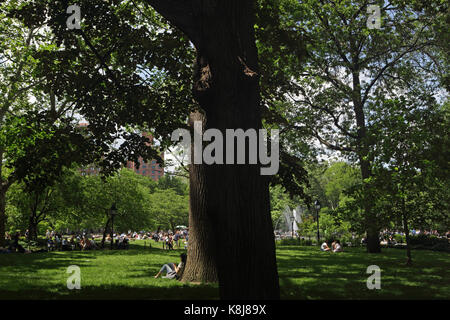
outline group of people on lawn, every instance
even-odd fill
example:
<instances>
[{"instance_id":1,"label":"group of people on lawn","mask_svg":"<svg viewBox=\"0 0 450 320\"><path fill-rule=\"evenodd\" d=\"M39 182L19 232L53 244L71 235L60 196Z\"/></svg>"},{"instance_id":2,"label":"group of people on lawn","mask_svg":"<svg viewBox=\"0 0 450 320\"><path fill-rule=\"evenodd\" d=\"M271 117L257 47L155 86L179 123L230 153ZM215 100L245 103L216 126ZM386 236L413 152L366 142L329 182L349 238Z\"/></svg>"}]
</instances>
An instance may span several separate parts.
<instances>
[{"instance_id":1,"label":"group of people on lawn","mask_svg":"<svg viewBox=\"0 0 450 320\"><path fill-rule=\"evenodd\" d=\"M20 233L18 232L11 236L7 233L6 234L6 239L11 241L7 248L0 247L0 253L13 253L17 252L22 253L30 253L30 251L22 247L19 243Z\"/></svg>"},{"instance_id":2,"label":"group of people on lawn","mask_svg":"<svg viewBox=\"0 0 450 320\"><path fill-rule=\"evenodd\" d=\"M46 235L47 247L47 251L61 250L62 251L85 250L89 250L98 249L98 246L95 241L94 237L90 237L86 234L80 235L76 235L78 236L73 235L69 238L63 237L62 234L47 230Z\"/></svg>"},{"instance_id":3,"label":"group of people on lawn","mask_svg":"<svg viewBox=\"0 0 450 320\"><path fill-rule=\"evenodd\" d=\"M184 246L185 250L187 248L188 234L188 230L178 230L174 233L170 232L164 232L166 233L160 232L158 234L158 232L152 235L152 239L157 242L161 241L162 243L163 249L169 250L173 250L175 245L177 247L175 248L180 248L182 240L184 239Z\"/></svg>"},{"instance_id":4,"label":"group of people on lawn","mask_svg":"<svg viewBox=\"0 0 450 320\"><path fill-rule=\"evenodd\" d=\"M331 248L328 246L327 242L323 242L321 246L321 250L324 251L341 252L343 252L343 248L339 240L337 240L333 242L332 241Z\"/></svg>"}]
</instances>

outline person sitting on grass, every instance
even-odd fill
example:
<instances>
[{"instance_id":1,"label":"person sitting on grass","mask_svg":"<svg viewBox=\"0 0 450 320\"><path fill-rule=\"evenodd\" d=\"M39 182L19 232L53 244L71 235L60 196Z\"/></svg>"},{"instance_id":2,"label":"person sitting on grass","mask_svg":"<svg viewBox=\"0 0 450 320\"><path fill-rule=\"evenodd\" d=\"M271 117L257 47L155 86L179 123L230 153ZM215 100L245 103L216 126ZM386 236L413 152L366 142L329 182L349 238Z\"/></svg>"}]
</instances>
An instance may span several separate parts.
<instances>
[{"instance_id":1,"label":"person sitting on grass","mask_svg":"<svg viewBox=\"0 0 450 320\"><path fill-rule=\"evenodd\" d=\"M324 242L321 246L321 250L324 251L330 251L332 250L328 247L327 242Z\"/></svg>"},{"instance_id":2,"label":"person sitting on grass","mask_svg":"<svg viewBox=\"0 0 450 320\"><path fill-rule=\"evenodd\" d=\"M339 240L337 240L334 242L333 251L334 252L343 252L343 249L341 245Z\"/></svg>"},{"instance_id":3,"label":"person sitting on grass","mask_svg":"<svg viewBox=\"0 0 450 320\"><path fill-rule=\"evenodd\" d=\"M181 261L179 265L178 266L174 263L172 263L164 264L160 270L154 278L158 278L161 274L161 273L166 272L166 275L162 277L164 278L171 279L180 279L184 270L184 268L186 263L187 255L183 252L180 256Z\"/></svg>"}]
</instances>

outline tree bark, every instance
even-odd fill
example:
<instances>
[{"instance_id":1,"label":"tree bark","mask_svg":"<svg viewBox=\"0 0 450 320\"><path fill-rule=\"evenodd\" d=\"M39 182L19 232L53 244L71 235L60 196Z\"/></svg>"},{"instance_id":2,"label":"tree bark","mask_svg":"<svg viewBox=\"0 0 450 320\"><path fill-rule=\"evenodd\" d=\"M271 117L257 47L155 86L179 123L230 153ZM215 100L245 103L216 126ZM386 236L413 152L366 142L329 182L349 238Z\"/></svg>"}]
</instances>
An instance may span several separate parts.
<instances>
[{"instance_id":1,"label":"tree bark","mask_svg":"<svg viewBox=\"0 0 450 320\"><path fill-rule=\"evenodd\" d=\"M5 236L6 228L6 189L2 184L1 178L0 180L0 247L4 247L6 244ZM1 175L1 170L0 173Z\"/></svg>"},{"instance_id":2,"label":"tree bark","mask_svg":"<svg viewBox=\"0 0 450 320\"><path fill-rule=\"evenodd\" d=\"M191 163L189 171L190 173L190 199L189 222L189 227L188 250L186 266L183 274L182 281L197 282L217 282L218 280L214 240L213 227L212 222L208 214L206 203L206 195L208 191L206 188L205 166ZM205 125L205 118L203 114L199 112L195 112L190 115L190 126L193 128L194 121L201 121ZM192 143L191 148L191 159L193 159L194 146Z\"/></svg>"},{"instance_id":3,"label":"tree bark","mask_svg":"<svg viewBox=\"0 0 450 320\"><path fill-rule=\"evenodd\" d=\"M192 164L190 175L190 235L188 243L188 258L183 280L215 280L216 271L219 281L221 299L279 299L279 287L275 253L275 245L270 210L268 180L260 174L260 165L215 164L211 165ZM191 116L191 120L200 119L204 122L203 130L214 128L221 131L225 138L225 129L261 129L259 74L254 32L254 0L203 1L199 0L173 0L167 1L147 0L156 10L187 34L197 49L196 70L193 89L194 96L202 111Z\"/></svg>"},{"instance_id":4,"label":"tree bark","mask_svg":"<svg viewBox=\"0 0 450 320\"><path fill-rule=\"evenodd\" d=\"M101 247L104 248L105 238L106 240L107 230L110 222L110 218L108 218L106 222L105 227L103 233L103 235L101 243Z\"/></svg>"},{"instance_id":5,"label":"tree bark","mask_svg":"<svg viewBox=\"0 0 450 320\"><path fill-rule=\"evenodd\" d=\"M175 233L175 227L176 227L174 222L171 218L169 221L169 222L171 229L172 232Z\"/></svg>"},{"instance_id":6,"label":"tree bark","mask_svg":"<svg viewBox=\"0 0 450 320\"><path fill-rule=\"evenodd\" d=\"M28 231L28 240L31 241L31 240L36 241L37 239L37 226L38 224L36 220L36 214L32 212L29 218Z\"/></svg>"},{"instance_id":7,"label":"tree bark","mask_svg":"<svg viewBox=\"0 0 450 320\"><path fill-rule=\"evenodd\" d=\"M363 103L361 97L361 86L358 67L358 61L355 57L354 60L355 66L352 76L353 84L353 95L352 99L357 125L357 149L360 165L361 175L363 180L364 208L366 230L367 242L367 251L370 253L381 253L381 248L379 238L379 230L375 214L373 210L373 201L370 188L364 183L364 180L370 178L372 174L371 169L371 163L369 159L369 147L367 139L367 132Z\"/></svg>"},{"instance_id":8,"label":"tree bark","mask_svg":"<svg viewBox=\"0 0 450 320\"><path fill-rule=\"evenodd\" d=\"M37 226L39 222L38 220L37 213L39 202L39 192L36 191L34 194L34 201L30 206L30 210L28 228L28 240L37 240ZM29 196L32 197L32 193L30 193Z\"/></svg>"},{"instance_id":9,"label":"tree bark","mask_svg":"<svg viewBox=\"0 0 450 320\"><path fill-rule=\"evenodd\" d=\"M260 165L199 164L192 166L191 177L191 210L192 234L189 240L190 250L188 254L193 256L193 248L203 241L203 254L209 259L207 262L215 261L219 283L221 299L279 299L279 287L275 253L275 245L270 210L268 180L260 174ZM262 128L260 110L260 95L257 54L254 35L254 1L232 0L228 1L212 1L200 8L196 20L199 24L199 41L196 45L197 53L197 71L194 78L194 95L203 112L204 129L214 128L220 130L225 138L225 129L258 129Z\"/></svg>"},{"instance_id":10,"label":"tree bark","mask_svg":"<svg viewBox=\"0 0 450 320\"><path fill-rule=\"evenodd\" d=\"M367 253L381 253L381 247L379 237L379 230L377 221L375 215L373 211L373 203L374 199L372 197L371 191L368 186L364 184L364 207L365 219L367 242ZM369 161L365 160L361 156L360 162L362 177L363 180L370 178L371 174L370 165Z\"/></svg>"},{"instance_id":11,"label":"tree bark","mask_svg":"<svg viewBox=\"0 0 450 320\"><path fill-rule=\"evenodd\" d=\"M407 216L406 211L405 199L406 198L402 197L401 211L402 215L403 225L405 236L406 241L407 259L406 265L411 265L412 263L411 251L410 244L409 229Z\"/></svg>"},{"instance_id":12,"label":"tree bark","mask_svg":"<svg viewBox=\"0 0 450 320\"><path fill-rule=\"evenodd\" d=\"M5 231L6 233L6 194L8 187L7 181L4 181L3 176L3 156L4 150L0 146L0 247L2 247L6 246Z\"/></svg>"}]
</instances>

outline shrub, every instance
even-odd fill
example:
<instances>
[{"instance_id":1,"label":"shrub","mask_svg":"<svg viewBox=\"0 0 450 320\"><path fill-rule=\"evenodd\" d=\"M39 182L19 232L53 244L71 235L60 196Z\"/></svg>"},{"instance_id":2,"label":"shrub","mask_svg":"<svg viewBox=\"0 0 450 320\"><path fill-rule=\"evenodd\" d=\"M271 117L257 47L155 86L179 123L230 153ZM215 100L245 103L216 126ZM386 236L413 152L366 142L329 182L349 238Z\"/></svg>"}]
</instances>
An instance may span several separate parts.
<instances>
[{"instance_id":1,"label":"shrub","mask_svg":"<svg viewBox=\"0 0 450 320\"><path fill-rule=\"evenodd\" d=\"M448 252L450 253L450 247L448 243L441 242L439 243L438 243L431 248L431 250L435 251L439 251Z\"/></svg>"},{"instance_id":2,"label":"shrub","mask_svg":"<svg viewBox=\"0 0 450 320\"><path fill-rule=\"evenodd\" d=\"M309 246L313 245L313 241L312 240L296 238L284 238L286 239L277 240L276 243L278 245L287 246L291 245Z\"/></svg>"},{"instance_id":3,"label":"shrub","mask_svg":"<svg viewBox=\"0 0 450 320\"><path fill-rule=\"evenodd\" d=\"M300 239L296 238L287 238L279 240L279 245L299 245L300 243Z\"/></svg>"},{"instance_id":4,"label":"shrub","mask_svg":"<svg viewBox=\"0 0 450 320\"><path fill-rule=\"evenodd\" d=\"M433 235L418 234L420 235L414 235L410 236L409 243L413 249L427 249L437 251L441 251L450 252L450 247L449 242L447 238L439 238Z\"/></svg>"},{"instance_id":5,"label":"shrub","mask_svg":"<svg viewBox=\"0 0 450 320\"><path fill-rule=\"evenodd\" d=\"M312 240L305 239L301 239L300 241L300 245L303 246L311 246L312 244Z\"/></svg>"}]
</instances>

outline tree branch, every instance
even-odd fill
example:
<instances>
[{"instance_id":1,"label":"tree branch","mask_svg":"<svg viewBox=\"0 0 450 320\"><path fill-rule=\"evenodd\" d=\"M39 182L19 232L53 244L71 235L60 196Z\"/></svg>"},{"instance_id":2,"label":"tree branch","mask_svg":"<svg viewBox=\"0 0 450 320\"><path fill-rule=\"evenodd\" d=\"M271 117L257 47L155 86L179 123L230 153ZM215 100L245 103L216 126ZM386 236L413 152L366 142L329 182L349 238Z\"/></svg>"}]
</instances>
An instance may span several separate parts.
<instances>
[{"instance_id":1,"label":"tree branch","mask_svg":"<svg viewBox=\"0 0 450 320\"><path fill-rule=\"evenodd\" d=\"M311 130L315 138L319 140L319 142L323 144L327 147L332 150L344 152L354 152L355 150L349 147L344 147L337 145L331 143L327 141L320 136L316 130L312 129Z\"/></svg>"},{"instance_id":2,"label":"tree branch","mask_svg":"<svg viewBox=\"0 0 450 320\"><path fill-rule=\"evenodd\" d=\"M157 12L187 35L194 44L198 44L199 42L198 33L196 29L194 14L192 6L193 6L192 0L146 0L146 4L147 3L154 8Z\"/></svg>"}]
</instances>

